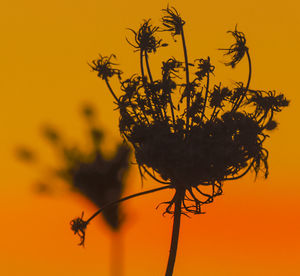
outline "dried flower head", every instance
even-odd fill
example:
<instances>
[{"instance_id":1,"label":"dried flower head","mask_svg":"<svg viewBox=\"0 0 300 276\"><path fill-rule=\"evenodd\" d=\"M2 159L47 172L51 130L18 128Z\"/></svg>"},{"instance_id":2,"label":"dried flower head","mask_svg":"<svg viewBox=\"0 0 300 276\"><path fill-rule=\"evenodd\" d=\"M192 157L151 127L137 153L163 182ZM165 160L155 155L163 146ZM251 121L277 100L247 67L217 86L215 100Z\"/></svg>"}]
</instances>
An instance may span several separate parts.
<instances>
[{"instance_id":1,"label":"dried flower head","mask_svg":"<svg viewBox=\"0 0 300 276\"><path fill-rule=\"evenodd\" d=\"M237 87L232 89L225 87L220 83L210 88L209 81L215 69L209 59L195 59L195 65L188 63L186 55L184 64L173 57L162 63L162 78L153 80L149 64L146 58L147 74L143 69L143 59L141 55L141 75L135 74L130 78L121 82L121 90L125 93L118 99L117 104L120 111L120 131L124 138L134 146L137 163L140 167L142 174L146 173L156 178L155 173L159 174L163 181L177 190L184 190L181 209L186 212L200 213L200 205L211 202L214 197L221 194L223 181L239 178L253 168L256 173L262 169L268 175L268 168L267 161L268 153L263 143L268 136L264 133L264 129L270 129L274 127L273 114L289 104L282 94L278 95L273 92L264 92L260 90L250 90L251 65L248 47L245 46L246 40L244 34L236 30L230 32L235 38L237 42L228 49L226 54L233 54L233 58L230 64L233 68L247 52L249 67L249 73L247 85L237 82ZM171 34L183 34L183 21L176 10L169 7L163 11L167 13L163 18L163 24ZM157 28L151 29L147 20L138 32L133 32L138 36L150 38ZM181 79L180 74L187 74L189 66L196 66L193 80L190 76L186 76L186 82L181 84L175 81ZM184 88L177 106L173 104L172 94L180 92L180 88ZM156 45L154 42L141 47L141 39L137 38L138 47L146 51L151 52L149 45ZM168 202L167 212L171 212L171 208L174 204L174 199ZM183 98L189 98L184 109ZM250 105L256 108L251 110ZM206 78L206 83L201 82ZM151 168L152 172L145 168ZM185 44L183 46L186 54Z\"/></svg>"},{"instance_id":2,"label":"dried flower head","mask_svg":"<svg viewBox=\"0 0 300 276\"><path fill-rule=\"evenodd\" d=\"M152 20L148 19L150 20L145 20L143 24L142 24L137 32L132 29L128 29L134 34L135 38L135 44L131 43L126 37L127 42L136 49L140 51L149 53L156 52L157 48L167 46L167 44L163 44L161 39L156 39L155 34L158 30L160 28L152 26L150 22Z\"/></svg>"},{"instance_id":3,"label":"dried flower head","mask_svg":"<svg viewBox=\"0 0 300 276\"><path fill-rule=\"evenodd\" d=\"M244 56L247 52L246 39L244 33L238 31L236 26L234 31L228 31L228 33L232 34L236 42L233 44L227 49L221 49L219 50L224 50L226 51L225 55L231 55L232 57L231 61L224 64L233 68L235 67L237 63L239 63Z\"/></svg>"},{"instance_id":4,"label":"dried flower head","mask_svg":"<svg viewBox=\"0 0 300 276\"><path fill-rule=\"evenodd\" d=\"M100 55L98 59L92 61L92 62L93 63L88 65L93 69L91 70L98 72L98 77L99 77L104 80L105 80L112 77L112 76L117 75L120 79L122 73L119 69L113 68L114 65L118 65L110 61L112 58L116 58L116 56L112 54L109 57Z\"/></svg>"},{"instance_id":5,"label":"dried flower head","mask_svg":"<svg viewBox=\"0 0 300 276\"><path fill-rule=\"evenodd\" d=\"M210 61L210 57L206 58L208 59L199 59L194 61L198 61L198 67L197 65L198 72L197 70L195 74L198 76L199 81L200 81L206 76L214 72L215 66L211 65Z\"/></svg>"},{"instance_id":6,"label":"dried flower head","mask_svg":"<svg viewBox=\"0 0 300 276\"><path fill-rule=\"evenodd\" d=\"M165 213L174 214L173 235L166 275L172 275L175 259L181 214L200 214L202 205L213 202L214 198L222 194L223 182L239 179L252 170L257 174L261 170L266 178L269 172L268 161L268 151L265 147L264 142L269 136L264 132L276 128L273 116L289 103L282 94L249 89L252 71L249 51L244 34L235 30L230 32L237 42L227 50L226 55L232 55L232 60L226 64L234 67L246 54L249 67L249 71L247 83L237 82L235 87L231 88L223 86L221 82L211 85L215 67L211 64L210 59L197 58L194 63L189 63L183 29L185 23L174 8L168 8L163 10L166 14L162 21L166 31L170 32L172 36L181 35L184 58L184 62L179 61L173 57L162 63L162 76L156 79L152 77L151 66L146 51L144 56L140 55L140 71L121 83L122 96L117 97L107 81L109 90L117 101L117 105L120 112L120 131L125 140L134 147L136 160L142 176L147 175L165 186L125 198L121 201L140 195L164 189L175 189L174 196L168 201L161 203L166 205ZM189 68L196 68L193 73Z\"/></svg>"},{"instance_id":7,"label":"dried flower head","mask_svg":"<svg viewBox=\"0 0 300 276\"><path fill-rule=\"evenodd\" d=\"M71 229L74 233L74 234L79 236L81 240L79 244L81 247L81 245L84 246L85 238L85 232L88 222L83 220L83 217L84 213L83 211L81 217L78 217L74 219L70 222L71 228Z\"/></svg>"},{"instance_id":8,"label":"dried flower head","mask_svg":"<svg viewBox=\"0 0 300 276\"><path fill-rule=\"evenodd\" d=\"M171 32L172 36L179 35L182 33L183 27L185 23L185 22L181 17L177 11L174 7L171 7L170 9L169 5L167 8L162 10L166 15L162 17L162 23L165 28L165 31Z\"/></svg>"},{"instance_id":9,"label":"dried flower head","mask_svg":"<svg viewBox=\"0 0 300 276\"><path fill-rule=\"evenodd\" d=\"M99 125L96 109L91 104L83 104L81 114L87 127L86 144L87 147L82 148L64 140L64 136L53 126L47 125L42 128L43 137L50 143L59 158L59 166L54 167L45 166L45 170L43 170L42 179L36 183L35 190L41 193L57 193L61 187L59 184L64 183L69 190L79 193L96 206L100 208L111 202L121 198L125 185L125 177L129 167L129 161L130 151L128 146L123 143L116 145L114 153L107 157L103 150L103 140L104 134L102 129ZM116 232L120 230L124 220L124 214L120 205L115 205L105 209L102 213L104 221L110 230ZM38 154L26 147L19 147L16 152L19 159L23 161L34 163L40 167L44 164L39 164ZM83 245L85 235L83 234L87 224L81 217L73 220L71 224L73 230L82 240L81 245ZM45 175L45 171L50 173Z\"/></svg>"}]
</instances>

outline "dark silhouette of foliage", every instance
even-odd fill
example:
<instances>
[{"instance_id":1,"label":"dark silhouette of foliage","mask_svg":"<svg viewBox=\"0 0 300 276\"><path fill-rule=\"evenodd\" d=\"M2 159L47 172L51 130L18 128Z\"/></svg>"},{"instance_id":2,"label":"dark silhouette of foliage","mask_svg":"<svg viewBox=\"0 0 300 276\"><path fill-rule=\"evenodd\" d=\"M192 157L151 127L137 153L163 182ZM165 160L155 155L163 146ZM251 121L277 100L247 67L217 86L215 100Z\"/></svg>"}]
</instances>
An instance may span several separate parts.
<instances>
[{"instance_id":1,"label":"dark silhouette of foliage","mask_svg":"<svg viewBox=\"0 0 300 276\"><path fill-rule=\"evenodd\" d=\"M134 31L136 44L128 43L140 52L140 72L124 80L120 78L121 94L118 98L108 82L120 70L116 69L116 73L107 75L103 78L115 100L120 113L119 129L124 139L134 147L136 160L142 176L148 175L164 185L161 189L174 189L175 193L172 199L163 203L167 205L165 213L174 214L173 232L169 260L166 275L172 275L176 254L181 214L200 214L202 205L213 202L215 197L221 195L224 182L238 179L253 170L256 174L261 170L266 178L269 172L268 161L268 151L263 144L269 136L268 132L277 126L274 116L290 103L282 94L278 94L274 91L268 91L249 89L252 72L249 50L244 33L238 31L236 26L235 31L228 31L236 41L228 48L222 49L231 60L224 65L235 67L246 56L249 67L248 79L246 83L238 82L231 88L223 86L221 81L212 86L211 81L216 67L211 64L210 57L195 59L194 63L189 63L183 27L185 23L175 8L166 7L162 20L163 29L150 25L150 20L144 22L138 31ZM158 46L162 45L162 39L156 37L158 31L169 32L172 37L181 36L184 59L183 62L172 57L162 62L162 77L157 79L153 78L148 54L156 52ZM102 72L92 67L98 74ZM91 221L94 215L85 222ZM100 61L96 60L92 64L96 64ZM173 101L180 98L178 102Z\"/></svg>"}]
</instances>

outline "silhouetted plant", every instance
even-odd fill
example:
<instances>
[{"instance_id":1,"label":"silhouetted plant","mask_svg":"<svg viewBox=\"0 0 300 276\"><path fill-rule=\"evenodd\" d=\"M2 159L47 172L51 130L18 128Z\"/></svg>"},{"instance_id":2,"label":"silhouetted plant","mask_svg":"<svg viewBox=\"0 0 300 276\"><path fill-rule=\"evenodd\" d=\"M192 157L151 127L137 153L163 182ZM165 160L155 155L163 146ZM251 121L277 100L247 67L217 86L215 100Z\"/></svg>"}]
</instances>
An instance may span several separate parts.
<instances>
[{"instance_id":1,"label":"silhouetted plant","mask_svg":"<svg viewBox=\"0 0 300 276\"><path fill-rule=\"evenodd\" d=\"M85 105L82 110L82 114L88 126L88 134L92 147L88 150L81 150L81 148L76 146L69 146L63 139L62 135L55 128L48 126L43 127L43 135L45 139L51 143L62 159L62 163L58 168L52 169L52 173L55 179L60 179L68 183L71 190L78 192L92 202L99 208L112 201L120 199L124 189L125 183L124 178L129 166L129 157L130 151L128 146L123 143L118 145L114 153L111 157L105 157L102 150L104 132L96 125L95 111L90 105ZM115 205L110 208L105 209L103 213L103 217L106 223L113 232L119 233L124 217L119 205ZM18 157L24 161L29 162L35 162L37 158L35 153L26 147L20 147L17 151ZM79 219L71 222L71 228L77 230L75 233L81 237L80 245L84 245L85 233L80 229L84 228L84 223ZM47 192L55 190L54 183L47 183L44 178L37 187L37 191ZM112 249L115 255L119 255L120 245L115 243L113 246L117 247ZM113 275L120 275L122 269L115 267ZM113 261L118 262L115 258ZM113 238L117 238L115 234Z\"/></svg>"},{"instance_id":2,"label":"silhouetted plant","mask_svg":"<svg viewBox=\"0 0 300 276\"><path fill-rule=\"evenodd\" d=\"M222 185L226 181L239 179L253 169L256 174L262 170L266 178L268 174L268 151L264 146L264 142L269 136L266 131L273 130L277 125L273 117L290 103L282 94L277 94L273 91L249 89L252 71L250 55L244 34L236 29L231 32L236 42L228 48L223 49L230 60L224 64L234 68L246 55L249 67L248 79L246 83L238 82L231 88L223 86L221 82L214 86L210 84L215 68L212 64L209 57L196 59L193 64L189 62L184 32L185 22L174 8L167 7L162 18L162 28L152 26L150 20L145 20L138 31L131 30L135 37L135 44L127 40L140 54L140 72L123 81L119 69L113 69L113 64L108 62L106 71L96 65L103 59L109 61L111 57L103 57L92 62L91 67L106 83L110 92L114 98L120 113L119 129L124 139L134 147L136 160L142 176L146 174L165 186L132 195L108 204L86 220L81 217L74 221L74 231L84 237L85 228L92 219L108 207L131 198L165 189L175 189L173 199L162 203L167 205L165 212L174 215L172 239L166 275L172 275L176 256L181 214L200 214L202 205L213 202L214 198L222 194ZM173 38L181 35L184 61L180 61L172 57L162 62L162 76L158 79L153 79L148 54L155 53L160 46L168 46L155 36L160 32L170 32ZM110 85L109 80L115 75L119 77L121 94L119 98ZM102 71L111 73L104 75Z\"/></svg>"}]
</instances>

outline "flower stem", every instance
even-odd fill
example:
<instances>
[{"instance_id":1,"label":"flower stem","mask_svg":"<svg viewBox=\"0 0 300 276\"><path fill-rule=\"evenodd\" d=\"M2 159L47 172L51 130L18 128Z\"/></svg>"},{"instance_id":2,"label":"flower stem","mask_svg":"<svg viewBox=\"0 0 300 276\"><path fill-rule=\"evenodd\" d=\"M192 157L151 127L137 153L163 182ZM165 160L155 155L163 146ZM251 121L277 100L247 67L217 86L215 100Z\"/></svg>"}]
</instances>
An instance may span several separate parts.
<instances>
[{"instance_id":1,"label":"flower stem","mask_svg":"<svg viewBox=\"0 0 300 276\"><path fill-rule=\"evenodd\" d=\"M181 206L182 198L184 194L182 190L177 190L175 196L175 201L174 199L175 205L174 216L173 225L172 236L170 249L168 263L165 276L172 276L175 263L176 256L178 243L180 226L181 214Z\"/></svg>"},{"instance_id":2,"label":"flower stem","mask_svg":"<svg viewBox=\"0 0 300 276\"><path fill-rule=\"evenodd\" d=\"M86 222L86 224L87 224L99 214L105 209L117 204L118 204L129 199L143 195L155 192L161 190L166 189L172 187L169 185L167 186L165 186L161 187L146 191L134 194L120 199L109 203L104 206L92 215Z\"/></svg>"},{"instance_id":3,"label":"flower stem","mask_svg":"<svg viewBox=\"0 0 300 276\"><path fill-rule=\"evenodd\" d=\"M105 78L105 81L108 88L110 92L118 104L120 103L119 99L117 97L111 87L107 78Z\"/></svg>"},{"instance_id":4,"label":"flower stem","mask_svg":"<svg viewBox=\"0 0 300 276\"><path fill-rule=\"evenodd\" d=\"M145 61L148 74L149 78L151 83L153 83L152 73L151 72L149 62L148 55L146 51L145 52Z\"/></svg>"},{"instance_id":5,"label":"flower stem","mask_svg":"<svg viewBox=\"0 0 300 276\"><path fill-rule=\"evenodd\" d=\"M140 66L142 78L144 86L144 88L146 83L145 76L145 75L143 63L143 52L144 51L140 50ZM154 113L153 109L149 95L147 91L145 91L146 97L148 102L148 106L150 109L152 113L153 115ZM146 114L145 116L148 122L148 120ZM138 95L140 94L138 93L137 93Z\"/></svg>"},{"instance_id":6,"label":"flower stem","mask_svg":"<svg viewBox=\"0 0 300 276\"><path fill-rule=\"evenodd\" d=\"M189 88L190 90L189 79L189 68L187 51L184 34L183 28L182 26L181 32L182 42L184 54L185 62L186 80L187 104L187 108L186 125L186 129L188 132L189 128L189 116L190 98L190 93Z\"/></svg>"},{"instance_id":7,"label":"flower stem","mask_svg":"<svg viewBox=\"0 0 300 276\"><path fill-rule=\"evenodd\" d=\"M163 114L161 110L161 107L159 103L159 99L158 99L159 97L157 96L155 91L153 91L153 97L155 98L156 102L156 104L154 104L157 113L158 118L160 116L163 120ZM147 70L151 85L153 85L154 84L152 74L150 68L148 55L146 51L145 52L145 61Z\"/></svg>"},{"instance_id":8,"label":"flower stem","mask_svg":"<svg viewBox=\"0 0 300 276\"><path fill-rule=\"evenodd\" d=\"M173 104L171 95L171 91L168 91L168 98L170 106L172 117L173 125L175 125L175 118Z\"/></svg>"},{"instance_id":9,"label":"flower stem","mask_svg":"<svg viewBox=\"0 0 300 276\"><path fill-rule=\"evenodd\" d=\"M201 117L201 123L203 120L203 118L205 114L205 109L207 101L209 90L209 73L207 73L207 82L206 87L205 98L204 102L203 109Z\"/></svg>"},{"instance_id":10,"label":"flower stem","mask_svg":"<svg viewBox=\"0 0 300 276\"><path fill-rule=\"evenodd\" d=\"M237 101L235 105L232 110L232 112L235 112L239 107L247 93L247 91L248 91L251 79L252 71L251 60L249 52L249 51L248 47L246 50L247 60L248 58L249 71L247 84L244 90L244 92L240 99L238 100Z\"/></svg>"}]
</instances>

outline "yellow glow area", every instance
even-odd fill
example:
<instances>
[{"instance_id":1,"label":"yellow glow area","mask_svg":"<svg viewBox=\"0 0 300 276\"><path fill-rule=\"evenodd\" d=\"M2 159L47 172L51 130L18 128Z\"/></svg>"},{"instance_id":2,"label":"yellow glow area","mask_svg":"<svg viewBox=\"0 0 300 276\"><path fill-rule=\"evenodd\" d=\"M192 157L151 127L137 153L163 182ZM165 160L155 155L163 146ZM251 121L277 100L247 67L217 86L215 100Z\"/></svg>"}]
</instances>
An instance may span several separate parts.
<instances>
[{"instance_id":1,"label":"yellow glow area","mask_svg":"<svg viewBox=\"0 0 300 276\"><path fill-rule=\"evenodd\" d=\"M59 1L16 0L1 3L0 21L1 25L0 123L1 127L0 148L1 155L0 198L1 230L0 272L4 275L109 275L110 234L104 223L99 220L91 224L87 231L86 248L77 247L78 240L69 229L69 221L84 211L89 215L96 210L78 195L65 194L52 197L42 197L31 193L31 182L41 174L19 163L14 156L14 148L18 145L30 145L38 151L43 162L53 166L57 165L55 156L37 132L43 122L54 122L70 141L77 140L84 145L83 124L78 114L81 102L92 102L99 110L100 122L106 131L106 147L111 148L120 139L118 129L118 111L114 111L113 100L102 81L92 72L87 64L99 54L105 55L116 54L121 68L128 76L138 71L138 56L124 39L131 34L126 28L137 28L144 19L153 18L153 23L159 23L162 8L167 6L168 1L154 0L148 3L135 0L121 1L71 0ZM291 100L291 105L278 116L279 128L270 134L270 139L267 143L270 154L270 176L268 180L258 178L255 183L253 175L239 181L225 184L223 195L212 204L203 208L206 214L183 219L174 276L178 275L298 275L300 270L299 205L300 182L299 173L299 127L300 109L298 79L300 33L299 6L298 1L218 1L169 1L170 6L175 6L187 23L185 31L190 59L211 57L212 63L216 66L215 81L224 80L229 83L245 80L247 76L247 65L244 61L233 70L224 67L222 54L216 49L230 45L232 38L225 32L233 29L237 23L238 28L245 33L252 58L253 72L252 88L281 91ZM122 204L129 215L123 231L125 253L124 275L163 275L168 257L172 221L170 216L162 217L163 208L154 209L159 203L170 199L172 195L168 192L160 192ZM153 59L153 64L158 64L160 58L169 58L170 53L181 60L183 55L178 42L178 48L162 49ZM138 171L135 167L128 181L127 194L142 191ZM144 190L159 185L149 181L144 183ZM159 74L160 66L153 73Z\"/></svg>"}]
</instances>

